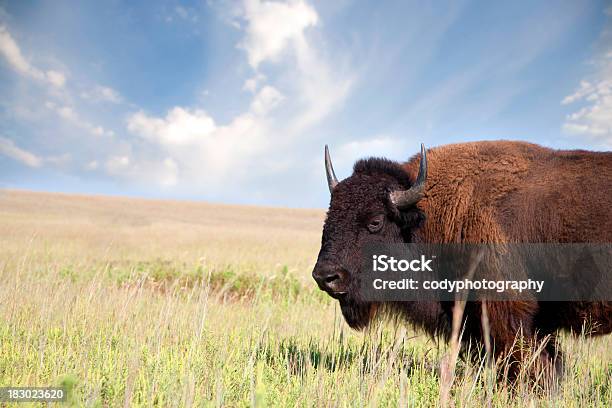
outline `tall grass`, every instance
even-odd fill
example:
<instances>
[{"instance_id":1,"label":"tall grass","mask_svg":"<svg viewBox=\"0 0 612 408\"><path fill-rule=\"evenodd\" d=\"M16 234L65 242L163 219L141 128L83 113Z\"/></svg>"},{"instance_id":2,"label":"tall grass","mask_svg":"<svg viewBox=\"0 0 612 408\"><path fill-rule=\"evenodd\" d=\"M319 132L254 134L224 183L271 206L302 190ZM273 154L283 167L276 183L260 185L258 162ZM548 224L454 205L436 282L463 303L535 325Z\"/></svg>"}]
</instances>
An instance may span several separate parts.
<instances>
[{"instance_id":1,"label":"tall grass","mask_svg":"<svg viewBox=\"0 0 612 408\"><path fill-rule=\"evenodd\" d=\"M279 249L291 246L291 216L281 222L276 214L275 233L269 236L259 227L244 226L248 216L241 214L242 222L229 225L243 241L231 239L232 245L249 245L266 237L271 248L254 253L248 248L221 249L221 253L211 254L205 248L224 248L230 235L216 236L200 226L203 236L192 242L181 236L155 243L146 230L154 231L156 237L164 229L181 235L179 225L167 220L176 208L153 210L145 203L138 204L156 224L125 227L134 215L114 209L123 215L113 222L93 217L105 203L103 199L84 202L72 197L81 208L70 217L53 218L53 202L36 211L28 197L12 192L17 197L0 199L0 294L0 385L62 385L70 391L69 404L75 406L397 406L435 406L440 403L441 365L452 350L393 321L379 321L362 334L351 331L343 321L336 303L318 291L308 277L319 237L320 218L304 223L289 257ZM597 339L563 335L561 341L566 358L562 382L554 393L533 392L528 386L512 393L494 380L494 368L483 361L458 361L447 398L450 406L608 406L612 398L612 343L609 337ZM244 210L260 222L264 215L256 209ZM152 253L138 248L139 239L145 247L159 249ZM29 203L27 213L13 202ZM114 226L124 230L116 235L107 231ZM228 209L211 207L209 215ZM127 199L125 207L138 207ZM184 252L185 247L193 248L194 253Z\"/></svg>"}]
</instances>

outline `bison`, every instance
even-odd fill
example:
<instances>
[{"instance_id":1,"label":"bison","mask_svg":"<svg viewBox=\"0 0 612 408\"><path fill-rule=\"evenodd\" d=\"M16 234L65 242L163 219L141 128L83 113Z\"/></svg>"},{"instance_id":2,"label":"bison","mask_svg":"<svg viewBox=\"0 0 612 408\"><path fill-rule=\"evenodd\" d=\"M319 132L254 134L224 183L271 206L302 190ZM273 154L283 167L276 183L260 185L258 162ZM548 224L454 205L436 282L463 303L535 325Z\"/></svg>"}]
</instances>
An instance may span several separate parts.
<instances>
[{"instance_id":1,"label":"bison","mask_svg":"<svg viewBox=\"0 0 612 408\"><path fill-rule=\"evenodd\" d=\"M612 152L559 151L524 142L502 141L482 141L437 147L420 153L403 164L382 158L368 158L356 162L351 176L339 182L334 172L328 150L325 146L325 164L331 201L323 229L321 248L312 275L320 289L339 301L342 313L349 326L355 329L364 329L380 310L389 310L432 336L441 336L448 341L451 334L454 302L437 301L421 302L367 302L360 298L356 278L361 266L361 250L371 242L400 243L612 243ZM545 366L554 369L560 359L555 336L558 330L564 329L580 333L587 323L593 336L612 332L612 301L580 301L552 302L518 300L487 303L490 334L496 358L507 357L515 363L509 375L517 375L523 355L514 351L517 334L535 341L550 338L538 356ZM473 301L467 303L463 317L464 333L462 342L484 342L481 312L483 302Z\"/></svg>"}]
</instances>

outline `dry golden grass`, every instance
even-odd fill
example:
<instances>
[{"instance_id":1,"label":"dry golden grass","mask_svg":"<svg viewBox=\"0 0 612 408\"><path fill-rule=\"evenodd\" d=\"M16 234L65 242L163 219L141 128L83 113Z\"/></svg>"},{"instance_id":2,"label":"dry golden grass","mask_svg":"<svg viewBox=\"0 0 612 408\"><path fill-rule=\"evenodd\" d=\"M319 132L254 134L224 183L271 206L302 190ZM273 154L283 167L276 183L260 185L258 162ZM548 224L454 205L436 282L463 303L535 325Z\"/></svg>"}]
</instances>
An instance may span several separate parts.
<instances>
[{"instance_id":1,"label":"dry golden grass","mask_svg":"<svg viewBox=\"0 0 612 408\"><path fill-rule=\"evenodd\" d=\"M4 251L20 252L25 248L67 258L106 262L118 260L143 261L161 259L168 259L192 262L204 259L215 264L231 263L250 265L260 270L272 269L278 265L288 265L299 270L300 275L307 275L316 258L324 215L323 210L312 210L225 205L181 201L151 200L102 196L87 196L17 191L0 191L0 243Z\"/></svg>"}]
</instances>

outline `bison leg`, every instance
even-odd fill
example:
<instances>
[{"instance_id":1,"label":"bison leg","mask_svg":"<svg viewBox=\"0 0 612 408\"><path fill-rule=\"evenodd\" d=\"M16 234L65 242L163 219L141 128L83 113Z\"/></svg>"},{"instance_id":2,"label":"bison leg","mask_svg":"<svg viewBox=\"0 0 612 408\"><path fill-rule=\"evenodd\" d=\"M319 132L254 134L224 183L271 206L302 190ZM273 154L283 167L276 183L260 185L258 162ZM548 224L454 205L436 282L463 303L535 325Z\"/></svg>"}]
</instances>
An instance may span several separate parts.
<instances>
[{"instance_id":1,"label":"bison leg","mask_svg":"<svg viewBox=\"0 0 612 408\"><path fill-rule=\"evenodd\" d=\"M507 301L503 302L489 302L484 306L480 303L480 308L487 307L489 330L481 326L487 322L481 322L480 333L484 340L484 333L489 333L495 359L501 365L500 376L506 378L510 383L515 384L519 381L536 382L544 388L549 388L558 374L560 360L556 340L552 335L538 332L534 327L534 319L538 306L536 302L514 301Z\"/></svg>"}]
</instances>

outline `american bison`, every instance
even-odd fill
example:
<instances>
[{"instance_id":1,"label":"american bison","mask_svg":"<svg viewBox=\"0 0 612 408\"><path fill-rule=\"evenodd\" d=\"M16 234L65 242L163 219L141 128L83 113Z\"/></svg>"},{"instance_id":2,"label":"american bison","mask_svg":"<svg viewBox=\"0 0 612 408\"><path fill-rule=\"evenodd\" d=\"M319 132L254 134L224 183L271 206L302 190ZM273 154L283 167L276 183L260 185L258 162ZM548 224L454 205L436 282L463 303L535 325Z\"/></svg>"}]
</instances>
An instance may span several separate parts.
<instances>
[{"instance_id":1,"label":"american bison","mask_svg":"<svg viewBox=\"0 0 612 408\"><path fill-rule=\"evenodd\" d=\"M559 151L524 142L500 141L485 141L442 146L425 151L402 164L382 158L371 158L358 161L351 176L338 182L326 147L325 163L331 201L323 229L321 248L312 274L320 288L339 301L343 317L352 328L362 329L383 309L399 315L432 336L450 337L454 303L445 301L380 303L360 300L355 278L361 266L361 251L368 243L612 243L612 152ZM612 301L550 302L522 300L487 302L490 334L496 357L508 356L520 368L521 355L512 350L518 334L535 341L551 336L539 357L544 365L553 368L557 361L558 352L554 335L560 328L580 333L586 323L594 336L612 332ZM481 319L482 301L467 302L464 314L464 342L484 340Z\"/></svg>"}]
</instances>

